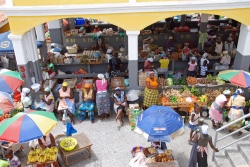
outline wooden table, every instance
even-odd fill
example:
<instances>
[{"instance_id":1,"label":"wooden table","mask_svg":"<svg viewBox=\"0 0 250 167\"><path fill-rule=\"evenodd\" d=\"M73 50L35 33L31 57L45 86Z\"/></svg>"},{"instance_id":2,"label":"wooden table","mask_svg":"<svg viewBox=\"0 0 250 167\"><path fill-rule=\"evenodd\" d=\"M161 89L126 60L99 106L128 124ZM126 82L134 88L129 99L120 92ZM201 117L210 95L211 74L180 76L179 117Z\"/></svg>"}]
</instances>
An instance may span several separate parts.
<instances>
[{"instance_id":1,"label":"wooden table","mask_svg":"<svg viewBox=\"0 0 250 167\"><path fill-rule=\"evenodd\" d=\"M86 133L81 133L71 136L76 139L78 143L74 150L70 151L65 151L59 144L59 150L62 155L65 162L66 166L70 166L69 165L82 160L79 156L79 159L78 159L74 161L69 163L68 161L68 157L78 153L82 152L86 149L87 150L89 154L89 159L91 156L91 148L92 144L88 137L84 134Z\"/></svg>"}]
</instances>

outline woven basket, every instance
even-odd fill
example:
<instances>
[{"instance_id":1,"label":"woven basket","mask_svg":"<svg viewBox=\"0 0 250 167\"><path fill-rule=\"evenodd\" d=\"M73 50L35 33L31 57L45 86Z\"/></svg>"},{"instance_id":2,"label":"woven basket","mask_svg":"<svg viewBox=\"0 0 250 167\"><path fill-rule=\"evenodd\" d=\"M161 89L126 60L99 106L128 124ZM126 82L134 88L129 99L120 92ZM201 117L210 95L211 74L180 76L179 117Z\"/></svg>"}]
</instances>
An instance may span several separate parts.
<instances>
[{"instance_id":1,"label":"woven basket","mask_svg":"<svg viewBox=\"0 0 250 167\"><path fill-rule=\"evenodd\" d=\"M77 48L76 47L68 46L65 48L69 51L67 52L71 54L77 53Z\"/></svg>"}]
</instances>

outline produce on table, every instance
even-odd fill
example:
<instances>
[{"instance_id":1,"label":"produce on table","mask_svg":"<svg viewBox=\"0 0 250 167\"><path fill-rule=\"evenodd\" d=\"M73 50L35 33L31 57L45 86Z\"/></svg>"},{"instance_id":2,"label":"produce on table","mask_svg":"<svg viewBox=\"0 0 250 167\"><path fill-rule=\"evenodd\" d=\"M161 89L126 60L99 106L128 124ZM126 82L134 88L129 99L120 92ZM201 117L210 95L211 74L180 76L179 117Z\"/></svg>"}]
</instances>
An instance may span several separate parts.
<instances>
[{"instance_id":1,"label":"produce on table","mask_svg":"<svg viewBox=\"0 0 250 167\"><path fill-rule=\"evenodd\" d=\"M249 106L250 105L250 101L246 101L246 106Z\"/></svg>"},{"instance_id":2,"label":"produce on table","mask_svg":"<svg viewBox=\"0 0 250 167\"><path fill-rule=\"evenodd\" d=\"M194 96L200 96L200 92L199 89L198 89L193 86L192 87L190 91Z\"/></svg>"},{"instance_id":3,"label":"produce on table","mask_svg":"<svg viewBox=\"0 0 250 167\"><path fill-rule=\"evenodd\" d=\"M175 96L178 97L176 98L181 97L180 91L175 89L171 89L171 96Z\"/></svg>"},{"instance_id":4,"label":"produce on table","mask_svg":"<svg viewBox=\"0 0 250 167\"><path fill-rule=\"evenodd\" d=\"M57 147L53 147L51 148L47 148L43 150L39 149L39 148L35 150L31 150L28 155L28 161L32 163L38 162L41 163L45 163L47 161L52 161L56 160L57 156L58 149Z\"/></svg>"},{"instance_id":5,"label":"produce on table","mask_svg":"<svg viewBox=\"0 0 250 167\"><path fill-rule=\"evenodd\" d=\"M158 45L154 44L151 44L147 47L150 48L151 51L156 51L154 50L158 49Z\"/></svg>"},{"instance_id":6,"label":"produce on table","mask_svg":"<svg viewBox=\"0 0 250 167\"><path fill-rule=\"evenodd\" d=\"M199 97L198 102L207 102L208 101L208 97L205 95L203 95Z\"/></svg>"},{"instance_id":7,"label":"produce on table","mask_svg":"<svg viewBox=\"0 0 250 167\"><path fill-rule=\"evenodd\" d=\"M158 103L158 105L162 105L163 99L163 94L159 94Z\"/></svg>"},{"instance_id":8,"label":"produce on table","mask_svg":"<svg viewBox=\"0 0 250 167\"><path fill-rule=\"evenodd\" d=\"M179 84L182 85L187 85L187 81L186 78L182 77L179 79Z\"/></svg>"},{"instance_id":9,"label":"produce on table","mask_svg":"<svg viewBox=\"0 0 250 167\"><path fill-rule=\"evenodd\" d=\"M184 90L181 94L182 97L191 97L192 95L193 94L189 91L191 90Z\"/></svg>"},{"instance_id":10,"label":"produce on table","mask_svg":"<svg viewBox=\"0 0 250 167\"><path fill-rule=\"evenodd\" d=\"M170 102L173 103L177 103L177 99L179 99L177 97L172 95L170 98Z\"/></svg>"},{"instance_id":11,"label":"produce on table","mask_svg":"<svg viewBox=\"0 0 250 167\"><path fill-rule=\"evenodd\" d=\"M208 74L207 76L207 80L208 78L212 83L215 79L216 81L216 77L214 77L210 74Z\"/></svg>"},{"instance_id":12,"label":"produce on table","mask_svg":"<svg viewBox=\"0 0 250 167\"><path fill-rule=\"evenodd\" d=\"M164 90L162 91L163 97L168 98L170 98L171 94L171 90Z\"/></svg>"},{"instance_id":13,"label":"produce on table","mask_svg":"<svg viewBox=\"0 0 250 167\"><path fill-rule=\"evenodd\" d=\"M159 76L158 81L159 86L163 88L167 86L167 83L165 79L161 77L160 78Z\"/></svg>"},{"instance_id":14,"label":"produce on table","mask_svg":"<svg viewBox=\"0 0 250 167\"><path fill-rule=\"evenodd\" d=\"M205 92L206 97L207 95L208 101L214 101L216 97L220 95L222 93L218 90L216 90L208 89L206 93Z\"/></svg>"},{"instance_id":15,"label":"produce on table","mask_svg":"<svg viewBox=\"0 0 250 167\"><path fill-rule=\"evenodd\" d=\"M207 78L199 78L198 80L198 84L204 84L202 85L210 84L212 82Z\"/></svg>"},{"instance_id":16,"label":"produce on table","mask_svg":"<svg viewBox=\"0 0 250 167\"><path fill-rule=\"evenodd\" d=\"M169 103L170 101L168 98L164 97L163 100L164 103Z\"/></svg>"},{"instance_id":17,"label":"produce on table","mask_svg":"<svg viewBox=\"0 0 250 167\"><path fill-rule=\"evenodd\" d=\"M173 80L170 78L167 79L167 84L168 86L172 86L173 84Z\"/></svg>"},{"instance_id":18,"label":"produce on table","mask_svg":"<svg viewBox=\"0 0 250 167\"><path fill-rule=\"evenodd\" d=\"M183 98L178 98L177 101L178 103L182 103L187 101Z\"/></svg>"},{"instance_id":19,"label":"produce on table","mask_svg":"<svg viewBox=\"0 0 250 167\"><path fill-rule=\"evenodd\" d=\"M198 82L197 78L193 77L188 77L186 78L188 85L194 85L198 83Z\"/></svg>"},{"instance_id":20,"label":"produce on table","mask_svg":"<svg viewBox=\"0 0 250 167\"><path fill-rule=\"evenodd\" d=\"M225 81L217 77L216 80L216 82L219 84L217 85L221 85L225 84Z\"/></svg>"},{"instance_id":21,"label":"produce on table","mask_svg":"<svg viewBox=\"0 0 250 167\"><path fill-rule=\"evenodd\" d=\"M173 81L173 85L180 85L179 80L175 78L173 78L172 81Z\"/></svg>"}]
</instances>

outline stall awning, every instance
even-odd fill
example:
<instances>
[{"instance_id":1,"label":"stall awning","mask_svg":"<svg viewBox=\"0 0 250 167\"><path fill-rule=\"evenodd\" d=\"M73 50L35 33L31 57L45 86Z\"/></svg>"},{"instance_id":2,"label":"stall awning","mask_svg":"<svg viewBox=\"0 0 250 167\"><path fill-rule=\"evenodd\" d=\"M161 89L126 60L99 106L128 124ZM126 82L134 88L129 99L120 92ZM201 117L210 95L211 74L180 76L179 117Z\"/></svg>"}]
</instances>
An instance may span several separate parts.
<instances>
[{"instance_id":1,"label":"stall awning","mask_svg":"<svg viewBox=\"0 0 250 167\"><path fill-rule=\"evenodd\" d=\"M10 32L7 32L0 34L0 54L14 54L14 50L12 42L8 37L8 35L12 32L8 31ZM37 45L38 48L42 47L42 43L38 41L36 41Z\"/></svg>"}]
</instances>

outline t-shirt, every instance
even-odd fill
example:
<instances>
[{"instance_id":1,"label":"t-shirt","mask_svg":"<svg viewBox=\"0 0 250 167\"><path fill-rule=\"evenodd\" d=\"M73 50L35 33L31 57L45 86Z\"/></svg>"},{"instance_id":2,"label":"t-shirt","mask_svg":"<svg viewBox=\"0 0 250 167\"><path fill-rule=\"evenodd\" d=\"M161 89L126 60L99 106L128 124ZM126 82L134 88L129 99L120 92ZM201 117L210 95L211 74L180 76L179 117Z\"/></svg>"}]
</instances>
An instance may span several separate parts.
<instances>
[{"instance_id":1,"label":"t-shirt","mask_svg":"<svg viewBox=\"0 0 250 167\"><path fill-rule=\"evenodd\" d=\"M120 70L120 66L122 63L120 59L118 58L111 58L109 61L109 66L111 67L111 71ZM113 65L113 61L116 60L116 64L114 63Z\"/></svg>"},{"instance_id":2,"label":"t-shirt","mask_svg":"<svg viewBox=\"0 0 250 167\"><path fill-rule=\"evenodd\" d=\"M220 62L221 64L225 65L229 65L231 61L231 57L223 56Z\"/></svg>"},{"instance_id":3,"label":"t-shirt","mask_svg":"<svg viewBox=\"0 0 250 167\"><path fill-rule=\"evenodd\" d=\"M19 167L17 166L21 165L21 163L18 157L14 155L13 154L13 158L10 160L9 165L11 167Z\"/></svg>"},{"instance_id":4,"label":"t-shirt","mask_svg":"<svg viewBox=\"0 0 250 167\"><path fill-rule=\"evenodd\" d=\"M157 78L155 76L153 82L149 77L145 80L150 83L148 84L151 86L158 86Z\"/></svg>"},{"instance_id":5,"label":"t-shirt","mask_svg":"<svg viewBox=\"0 0 250 167\"><path fill-rule=\"evenodd\" d=\"M203 65L199 68L201 68L200 73L201 76L205 76L206 74L207 69L208 70L207 66L203 66Z\"/></svg>"},{"instance_id":6,"label":"t-shirt","mask_svg":"<svg viewBox=\"0 0 250 167\"><path fill-rule=\"evenodd\" d=\"M194 71L196 66L197 66L197 63L192 64L190 61L188 64L189 66L188 71Z\"/></svg>"},{"instance_id":7,"label":"t-shirt","mask_svg":"<svg viewBox=\"0 0 250 167\"><path fill-rule=\"evenodd\" d=\"M169 63L169 59L162 59L158 61L160 62L160 68L168 68Z\"/></svg>"}]
</instances>

